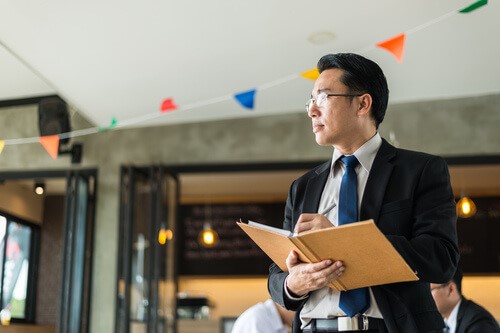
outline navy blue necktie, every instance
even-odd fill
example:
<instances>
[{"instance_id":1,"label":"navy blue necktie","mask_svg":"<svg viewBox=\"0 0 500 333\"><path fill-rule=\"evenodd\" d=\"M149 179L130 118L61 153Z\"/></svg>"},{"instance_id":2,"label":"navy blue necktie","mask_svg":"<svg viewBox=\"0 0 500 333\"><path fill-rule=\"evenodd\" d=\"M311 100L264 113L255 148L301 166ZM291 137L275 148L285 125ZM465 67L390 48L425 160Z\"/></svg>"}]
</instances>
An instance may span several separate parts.
<instances>
[{"instance_id":1,"label":"navy blue necktie","mask_svg":"<svg viewBox=\"0 0 500 333\"><path fill-rule=\"evenodd\" d=\"M342 156L340 160L345 166L345 171L342 179L339 196L338 225L346 224L358 221L357 179L355 168L359 163L355 155L350 156ZM357 314L365 312L369 306L369 297L368 288L359 288L341 292L339 306L350 318Z\"/></svg>"}]
</instances>

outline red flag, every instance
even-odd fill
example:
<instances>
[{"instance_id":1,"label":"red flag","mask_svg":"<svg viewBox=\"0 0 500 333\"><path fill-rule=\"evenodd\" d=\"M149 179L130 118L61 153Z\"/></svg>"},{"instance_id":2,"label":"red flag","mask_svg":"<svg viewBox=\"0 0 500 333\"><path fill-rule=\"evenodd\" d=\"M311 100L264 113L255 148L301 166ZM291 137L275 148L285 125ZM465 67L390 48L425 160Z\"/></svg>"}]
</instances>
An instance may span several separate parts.
<instances>
[{"instance_id":1,"label":"red flag","mask_svg":"<svg viewBox=\"0 0 500 333\"><path fill-rule=\"evenodd\" d=\"M57 159L58 155L59 143L59 136L57 135L50 135L48 136L43 136L39 138L39 140L42 145L53 159Z\"/></svg>"},{"instance_id":2,"label":"red flag","mask_svg":"<svg viewBox=\"0 0 500 333\"><path fill-rule=\"evenodd\" d=\"M177 107L173 101L172 97L167 99L164 99L161 105L161 109L160 109L162 113L165 112L172 111L177 109Z\"/></svg>"},{"instance_id":3,"label":"red flag","mask_svg":"<svg viewBox=\"0 0 500 333\"><path fill-rule=\"evenodd\" d=\"M396 58L399 63L402 63L403 56L405 43L405 34L403 33L401 34L396 36L392 38L377 44L378 47L383 48L390 52Z\"/></svg>"}]
</instances>

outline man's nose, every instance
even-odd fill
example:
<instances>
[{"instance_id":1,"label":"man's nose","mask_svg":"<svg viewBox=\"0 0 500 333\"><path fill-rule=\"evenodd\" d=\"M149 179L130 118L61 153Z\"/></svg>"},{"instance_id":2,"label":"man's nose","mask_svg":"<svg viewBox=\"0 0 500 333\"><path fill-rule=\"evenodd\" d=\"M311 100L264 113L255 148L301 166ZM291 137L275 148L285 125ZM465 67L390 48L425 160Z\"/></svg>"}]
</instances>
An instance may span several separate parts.
<instances>
[{"instance_id":1,"label":"man's nose","mask_svg":"<svg viewBox=\"0 0 500 333\"><path fill-rule=\"evenodd\" d=\"M310 104L308 111L308 116L312 118L317 117L319 114L319 109L315 102Z\"/></svg>"}]
</instances>

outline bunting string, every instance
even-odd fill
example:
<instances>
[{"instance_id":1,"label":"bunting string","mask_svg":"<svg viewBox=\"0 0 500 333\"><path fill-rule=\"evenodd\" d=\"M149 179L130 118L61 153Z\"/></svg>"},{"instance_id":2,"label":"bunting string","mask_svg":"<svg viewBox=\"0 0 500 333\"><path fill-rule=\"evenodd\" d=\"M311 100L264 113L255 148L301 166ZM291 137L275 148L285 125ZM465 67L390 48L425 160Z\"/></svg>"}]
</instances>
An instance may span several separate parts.
<instances>
[{"instance_id":1,"label":"bunting string","mask_svg":"<svg viewBox=\"0 0 500 333\"><path fill-rule=\"evenodd\" d=\"M180 106L176 105L173 98L168 98L163 100L160 105L160 112L156 113L146 114L118 122L116 118L112 117L109 127L92 127L59 134L51 136L21 138L0 140L0 155L6 146L35 143L41 143L53 159L57 158L57 149L59 144L59 140L80 137L99 133L104 131L115 130L141 123L161 117L170 112L183 110L183 111L195 109L235 99L242 107L250 110L254 109L255 97L258 91L264 90L287 83L298 78L302 78L311 80L315 80L320 75L316 67L301 73L289 75L260 85L252 89L234 94L230 94ZM377 47L384 49L392 54L400 64L403 60L404 49L407 35L413 34L434 25L451 17L457 14L467 14L487 4L489 0L479 0L466 7L447 13L376 44L371 45L354 52L361 54L365 54L371 51ZM0 44L50 86L59 91L54 85L4 43L0 42Z\"/></svg>"},{"instance_id":2,"label":"bunting string","mask_svg":"<svg viewBox=\"0 0 500 333\"><path fill-rule=\"evenodd\" d=\"M407 35L415 33L426 28L430 26L438 23L449 18L449 17L453 16L457 14L457 10L455 10L448 13L429 21L411 29L407 30L406 33Z\"/></svg>"}]
</instances>

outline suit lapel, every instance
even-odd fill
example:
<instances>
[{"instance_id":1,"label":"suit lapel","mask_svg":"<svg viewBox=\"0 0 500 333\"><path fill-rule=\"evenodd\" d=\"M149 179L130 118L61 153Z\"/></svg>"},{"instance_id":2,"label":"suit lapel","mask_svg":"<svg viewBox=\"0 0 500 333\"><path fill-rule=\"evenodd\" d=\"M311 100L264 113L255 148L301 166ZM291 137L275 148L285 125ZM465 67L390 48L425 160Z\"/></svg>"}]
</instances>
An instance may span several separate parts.
<instances>
[{"instance_id":1,"label":"suit lapel","mask_svg":"<svg viewBox=\"0 0 500 333\"><path fill-rule=\"evenodd\" d=\"M385 141L384 138L382 144L374 160L366 185L360 209L360 220L374 219L376 224L377 223L384 196L385 191L393 169L393 164L389 162L397 153L397 149Z\"/></svg>"},{"instance_id":2,"label":"suit lapel","mask_svg":"<svg viewBox=\"0 0 500 333\"><path fill-rule=\"evenodd\" d=\"M331 160L326 162L316 170L316 175L310 178L307 184L305 192L305 199L301 214L302 213L317 213L321 197L327 178L330 173Z\"/></svg>"},{"instance_id":3,"label":"suit lapel","mask_svg":"<svg viewBox=\"0 0 500 333\"><path fill-rule=\"evenodd\" d=\"M459 333L464 331L460 328L460 326L461 322L464 315L465 310L468 300L463 297L462 296L462 300L458 310L456 322L456 325L455 332Z\"/></svg>"}]
</instances>

